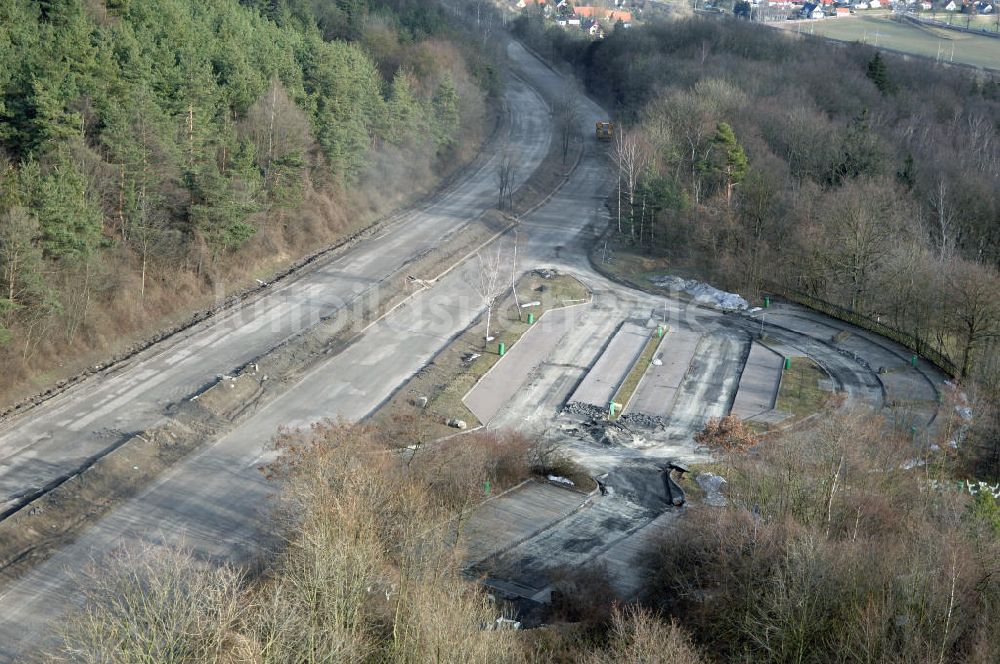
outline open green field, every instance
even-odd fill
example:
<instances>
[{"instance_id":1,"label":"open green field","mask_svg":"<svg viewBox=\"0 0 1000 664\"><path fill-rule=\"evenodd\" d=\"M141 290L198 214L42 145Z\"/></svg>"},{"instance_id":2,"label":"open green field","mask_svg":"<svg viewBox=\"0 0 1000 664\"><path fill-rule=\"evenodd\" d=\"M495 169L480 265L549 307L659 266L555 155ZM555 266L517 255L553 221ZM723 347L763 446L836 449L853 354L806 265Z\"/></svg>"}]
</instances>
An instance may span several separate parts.
<instances>
[{"instance_id":1,"label":"open green field","mask_svg":"<svg viewBox=\"0 0 1000 664\"><path fill-rule=\"evenodd\" d=\"M925 12L922 18L928 18L957 26L994 32L998 32L998 23L996 14L970 16L953 12L938 12L935 16L929 12Z\"/></svg>"},{"instance_id":2,"label":"open green field","mask_svg":"<svg viewBox=\"0 0 1000 664\"><path fill-rule=\"evenodd\" d=\"M773 24L781 29L826 37L840 41L865 43L885 48L948 62L952 61L981 68L1000 69L1000 39L941 28L926 27L894 21L885 15L869 16L859 14L848 17L832 18L816 21L789 21Z\"/></svg>"}]
</instances>

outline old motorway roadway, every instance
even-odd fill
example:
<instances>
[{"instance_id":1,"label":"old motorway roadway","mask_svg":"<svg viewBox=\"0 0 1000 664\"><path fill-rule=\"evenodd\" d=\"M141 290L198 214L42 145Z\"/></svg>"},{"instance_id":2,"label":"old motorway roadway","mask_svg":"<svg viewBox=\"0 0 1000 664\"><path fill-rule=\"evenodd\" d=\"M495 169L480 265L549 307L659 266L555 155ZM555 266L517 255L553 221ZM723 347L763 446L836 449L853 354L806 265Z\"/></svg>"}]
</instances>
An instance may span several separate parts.
<instances>
[{"instance_id":1,"label":"old motorway roadway","mask_svg":"<svg viewBox=\"0 0 1000 664\"><path fill-rule=\"evenodd\" d=\"M520 76L511 80L505 105L511 110L506 136L469 172L429 204L405 214L386 234L363 242L273 286L250 301L151 348L118 369L91 378L0 428L0 506L16 504L22 495L75 468L80 461L102 450L118 434L150 428L164 417L165 409L215 377L257 356L368 289L414 255L492 206L496 188L496 160L504 149L519 155L519 177L527 179L540 163L552 141L550 111L537 91L565 84L554 73L514 43L507 52ZM262 511L271 490L255 471L277 426L339 416L362 417L423 365L455 333L469 324L482 309L467 287L469 261L431 289L371 328L348 352L324 361L284 396L269 404L242 426L171 469L145 492L121 505L48 560L0 590L0 662L15 661L33 652L50 637L61 614L79 600L75 575L81 566L126 542L180 542L202 554L236 560L254 551ZM566 189L588 192L558 227L537 235L550 251L559 236L588 233L602 217L601 202L608 177L602 158L591 145ZM581 124L585 131L604 113L590 102L582 101ZM568 201L554 199L537 214L557 205L566 212ZM524 267L533 259L527 251Z\"/></svg>"}]
</instances>

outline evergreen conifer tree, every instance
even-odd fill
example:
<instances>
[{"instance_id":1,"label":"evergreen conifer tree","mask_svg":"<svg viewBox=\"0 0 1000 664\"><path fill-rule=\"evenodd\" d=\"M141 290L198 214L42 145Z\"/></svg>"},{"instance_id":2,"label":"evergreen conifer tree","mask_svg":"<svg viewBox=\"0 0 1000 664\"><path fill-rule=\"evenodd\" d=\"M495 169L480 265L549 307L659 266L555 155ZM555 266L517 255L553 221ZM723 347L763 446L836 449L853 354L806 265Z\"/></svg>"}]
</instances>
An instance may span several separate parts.
<instances>
[{"instance_id":1,"label":"evergreen conifer tree","mask_svg":"<svg viewBox=\"0 0 1000 664\"><path fill-rule=\"evenodd\" d=\"M889 77L888 68L880 53L877 51L875 55L868 65L867 72L867 76L874 84L879 91L884 95L890 95L895 93L896 87Z\"/></svg>"}]
</instances>

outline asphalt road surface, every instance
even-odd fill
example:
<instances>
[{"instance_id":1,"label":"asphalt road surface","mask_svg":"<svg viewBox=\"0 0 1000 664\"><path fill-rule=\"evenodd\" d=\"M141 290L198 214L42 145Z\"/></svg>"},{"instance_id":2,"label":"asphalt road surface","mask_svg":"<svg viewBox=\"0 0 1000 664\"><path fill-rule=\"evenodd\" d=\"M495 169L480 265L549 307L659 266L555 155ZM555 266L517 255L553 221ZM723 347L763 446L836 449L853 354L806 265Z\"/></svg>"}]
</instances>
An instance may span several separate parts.
<instances>
[{"instance_id":1,"label":"asphalt road surface","mask_svg":"<svg viewBox=\"0 0 1000 664\"><path fill-rule=\"evenodd\" d=\"M149 349L121 367L99 374L31 411L0 426L0 511L17 504L21 497L78 467L82 461L102 451L127 434L150 428L159 422L168 406L191 395L219 375L228 372L314 324L374 288L409 259L436 244L493 205L496 197L496 153L483 159L431 204L404 214L389 232L361 243L349 251L275 284L239 307L219 314ZM505 148L517 156L521 181L529 176L546 154L550 140L549 111L535 90L514 78L508 87L506 104L510 111L509 133L493 146L497 152Z\"/></svg>"},{"instance_id":2,"label":"asphalt road surface","mask_svg":"<svg viewBox=\"0 0 1000 664\"><path fill-rule=\"evenodd\" d=\"M475 266L471 260L370 328L363 337L344 352L316 366L301 382L220 440L178 464L144 492L111 512L77 539L0 592L0 661L16 660L51 638L58 618L80 600L76 572L87 561L99 559L122 544L139 542L182 544L199 556L239 561L259 551L262 519L271 490L256 468L268 458L267 445L280 426L304 424L329 417L359 418L370 412L481 312L482 305L467 286ZM96 377L5 426L0 435L0 489L5 501L61 472L108 444L107 432L140 430L155 424L169 404L315 322L377 282L415 254L491 206L495 196L495 154L430 205L408 215L386 235L362 243L340 257L286 281L246 306L215 318L153 348L117 372ZM591 235L606 187L607 166L602 157L589 151L565 188L572 195L579 186L589 191L583 211L578 198L555 197L527 219L539 221L523 231L519 264L529 270L584 228ZM551 137L549 110L535 88L562 88L564 80L514 43L507 51L522 75L535 89L514 78L509 89L510 136L496 147L519 152L519 175L529 177L546 153ZM588 132L605 113L587 100L581 100L581 126Z\"/></svg>"},{"instance_id":3,"label":"asphalt road surface","mask_svg":"<svg viewBox=\"0 0 1000 664\"><path fill-rule=\"evenodd\" d=\"M375 409L483 311L480 299L468 286L478 268L473 259L458 267L371 327L346 350L315 365L294 387L259 409L236 429L176 465L138 496L123 503L50 558L0 590L0 663L33 654L50 639L61 615L80 601L76 571L125 543L182 544L198 555L217 560L245 561L266 546L264 519L273 490L256 468L271 457L269 442L280 426L300 426L333 416L359 419ZM154 347L120 369L94 377L0 429L0 505L70 468L123 433L155 426L168 405L305 328L371 288L408 259L491 206L495 196L495 161L505 142L520 153L518 175L527 179L539 164L551 141L550 112L535 89L546 89L561 97L573 86L514 43L507 52L524 81L512 80L507 103L512 115L509 137L431 204L407 214L387 232L273 286L239 308L220 315ZM571 448L588 466L610 468L638 457L684 457L692 428L729 410L758 320L719 313L624 289L593 272L585 254L608 220L604 202L613 185L606 147L593 140L594 121L608 116L587 98L577 97L585 153L567 182L543 205L520 221L518 268L553 267L580 277L594 292L594 303L579 310L551 356L537 364L521 390L497 413L493 424L530 426L545 431L609 339L622 320L662 321L702 339L694 378L680 383L666 444L651 448ZM817 357L852 402L882 405L887 388L860 360L899 363L904 353L893 344L859 335L831 344L826 320L790 306L768 322L768 337ZM566 561L579 562L609 555L613 547L626 544L657 512L628 501L611 510L610 500L602 527L554 529L546 537L517 548L522 558L537 558L553 550L566 552ZM893 379L932 394L941 376L914 372ZM540 584L544 566L523 565L525 572L538 571ZM636 518L619 519L623 510ZM506 561L518 567L514 553Z\"/></svg>"},{"instance_id":4,"label":"asphalt road surface","mask_svg":"<svg viewBox=\"0 0 1000 664\"><path fill-rule=\"evenodd\" d=\"M611 340L598 360L592 367L571 398L572 401L596 406L601 409L606 408L644 348L651 335L651 330L634 323L626 322L619 329Z\"/></svg>"},{"instance_id":5,"label":"asphalt road surface","mask_svg":"<svg viewBox=\"0 0 1000 664\"><path fill-rule=\"evenodd\" d=\"M732 413L742 419L748 419L771 410L774 406L780 384L784 361L781 355L761 344L754 342L740 378L738 390L733 405Z\"/></svg>"}]
</instances>

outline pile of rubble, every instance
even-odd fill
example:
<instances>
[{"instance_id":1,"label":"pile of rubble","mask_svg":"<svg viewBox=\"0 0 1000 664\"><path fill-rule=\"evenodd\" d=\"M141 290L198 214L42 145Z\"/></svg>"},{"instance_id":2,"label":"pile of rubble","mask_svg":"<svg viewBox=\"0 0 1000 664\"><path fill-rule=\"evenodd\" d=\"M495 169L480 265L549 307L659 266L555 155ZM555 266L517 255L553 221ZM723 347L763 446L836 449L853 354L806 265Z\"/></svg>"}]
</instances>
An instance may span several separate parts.
<instances>
[{"instance_id":1,"label":"pile of rubble","mask_svg":"<svg viewBox=\"0 0 1000 664\"><path fill-rule=\"evenodd\" d=\"M568 414L579 415L589 419L599 419L604 418L607 414L605 410L593 404L578 402L569 402L564 408L563 412Z\"/></svg>"},{"instance_id":2,"label":"pile of rubble","mask_svg":"<svg viewBox=\"0 0 1000 664\"><path fill-rule=\"evenodd\" d=\"M664 418L660 416L649 415L642 413L627 413L618 420L630 427L637 427L649 429L656 429L661 430L666 428L666 422Z\"/></svg>"},{"instance_id":3,"label":"pile of rubble","mask_svg":"<svg viewBox=\"0 0 1000 664\"><path fill-rule=\"evenodd\" d=\"M645 438L634 431L623 420L611 421L607 420L604 412L589 416L577 425L563 428L565 432L578 434L582 437L588 437L599 444L607 446L627 446L632 447L645 445Z\"/></svg>"},{"instance_id":4,"label":"pile of rubble","mask_svg":"<svg viewBox=\"0 0 1000 664\"><path fill-rule=\"evenodd\" d=\"M700 281L684 279L680 277L669 275L651 277L649 281L656 286L676 292L683 292L690 296L695 302L725 311L744 311L748 309L748 302L738 294L726 292Z\"/></svg>"},{"instance_id":5,"label":"pile of rubble","mask_svg":"<svg viewBox=\"0 0 1000 664\"><path fill-rule=\"evenodd\" d=\"M571 402L564 407L563 412L567 414L582 416L586 419L586 426L593 428L595 426L616 426L626 429L630 434L635 435L631 430L632 427L647 429L664 430L668 422L662 417L638 413L628 413L613 422L607 420L607 411L595 405L578 402Z\"/></svg>"}]
</instances>

